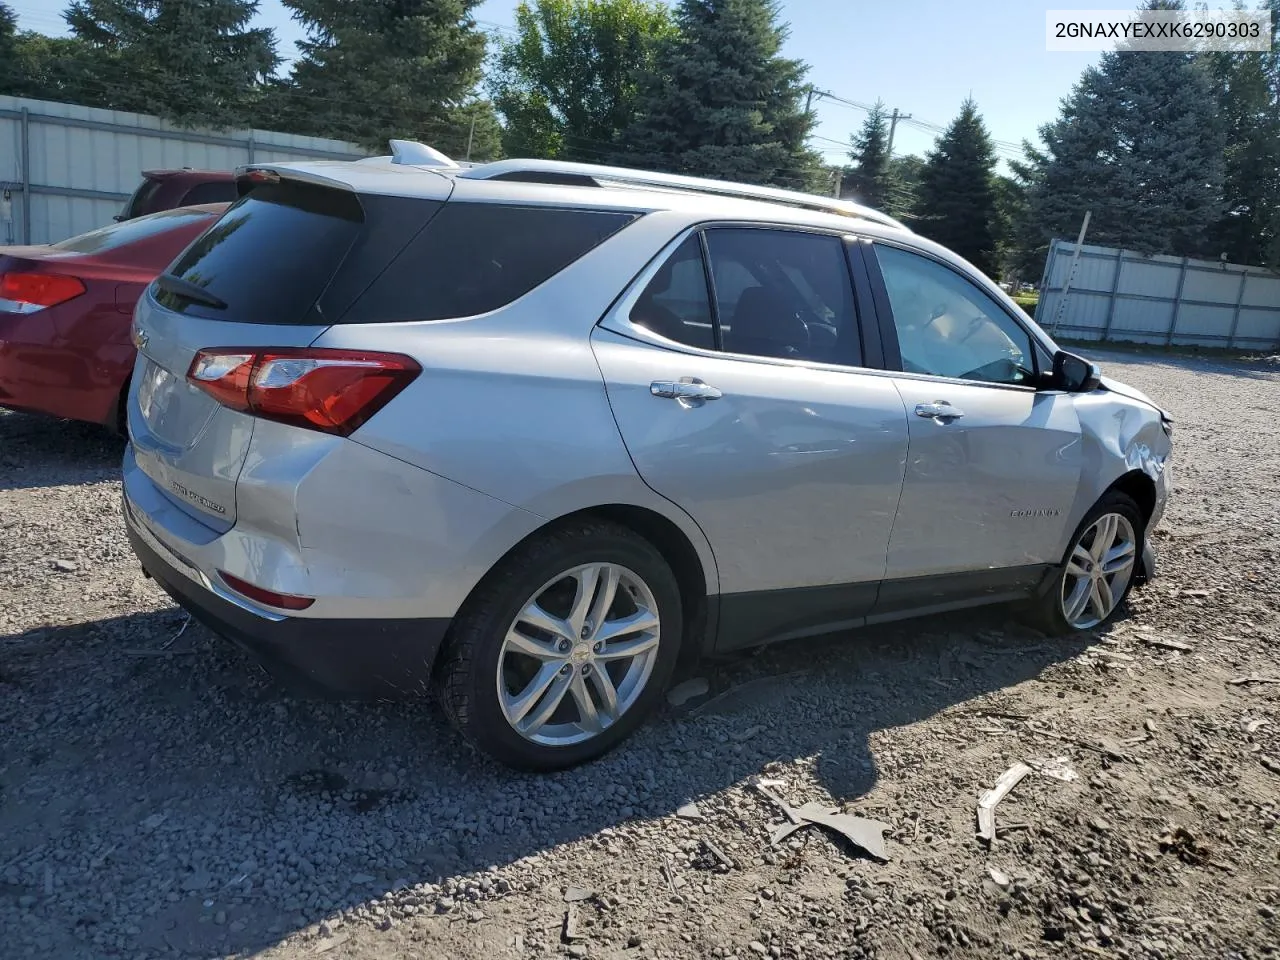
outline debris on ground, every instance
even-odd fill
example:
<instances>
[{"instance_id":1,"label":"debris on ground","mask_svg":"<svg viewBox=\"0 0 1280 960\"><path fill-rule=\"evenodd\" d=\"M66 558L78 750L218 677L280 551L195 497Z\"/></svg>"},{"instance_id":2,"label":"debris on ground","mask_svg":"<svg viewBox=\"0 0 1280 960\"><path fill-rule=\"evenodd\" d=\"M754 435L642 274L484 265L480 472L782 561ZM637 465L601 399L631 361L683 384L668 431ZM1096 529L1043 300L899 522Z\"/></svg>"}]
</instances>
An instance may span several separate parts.
<instances>
[{"instance_id":1,"label":"debris on ground","mask_svg":"<svg viewBox=\"0 0 1280 960\"><path fill-rule=\"evenodd\" d=\"M989 845L996 839L995 808L1004 798L1024 777L1032 772L1032 767L1019 761L1005 771L997 781L993 788L983 793L979 798L977 808L978 836Z\"/></svg>"},{"instance_id":2,"label":"debris on ground","mask_svg":"<svg viewBox=\"0 0 1280 960\"><path fill-rule=\"evenodd\" d=\"M1247 675L1225 681L1230 685L1265 684L1280 684L1280 677L1276 677L1264 676L1256 674Z\"/></svg>"},{"instance_id":3,"label":"debris on ground","mask_svg":"<svg viewBox=\"0 0 1280 960\"><path fill-rule=\"evenodd\" d=\"M1184 642L1139 634L1137 634L1137 638L1142 642L1150 646L1163 649L1180 652L1190 652L1194 648L1189 644Z\"/></svg>"},{"instance_id":4,"label":"debris on ground","mask_svg":"<svg viewBox=\"0 0 1280 960\"><path fill-rule=\"evenodd\" d=\"M1028 761L1028 765L1037 773L1065 782L1074 782L1079 778L1079 774L1072 768L1069 758L1065 756L1058 756Z\"/></svg>"},{"instance_id":5,"label":"debris on ground","mask_svg":"<svg viewBox=\"0 0 1280 960\"><path fill-rule=\"evenodd\" d=\"M693 820L700 820L704 819L703 815L695 802L690 801L680 805L676 811L676 815L682 819Z\"/></svg>"},{"instance_id":6,"label":"debris on ground","mask_svg":"<svg viewBox=\"0 0 1280 960\"><path fill-rule=\"evenodd\" d=\"M710 688L709 681L704 677L697 677L682 682L672 687L667 694L667 700L670 705L679 707L696 698L706 695Z\"/></svg>"},{"instance_id":7,"label":"debris on ground","mask_svg":"<svg viewBox=\"0 0 1280 960\"><path fill-rule=\"evenodd\" d=\"M808 802L798 808L792 807L769 787L758 780L753 784L759 792L779 807L790 822L774 830L771 836L771 843L776 846L797 831L811 825L822 826L841 835L853 845L881 861L886 861L890 859L885 849L883 836L892 826L879 821L841 813L818 803Z\"/></svg>"}]
</instances>

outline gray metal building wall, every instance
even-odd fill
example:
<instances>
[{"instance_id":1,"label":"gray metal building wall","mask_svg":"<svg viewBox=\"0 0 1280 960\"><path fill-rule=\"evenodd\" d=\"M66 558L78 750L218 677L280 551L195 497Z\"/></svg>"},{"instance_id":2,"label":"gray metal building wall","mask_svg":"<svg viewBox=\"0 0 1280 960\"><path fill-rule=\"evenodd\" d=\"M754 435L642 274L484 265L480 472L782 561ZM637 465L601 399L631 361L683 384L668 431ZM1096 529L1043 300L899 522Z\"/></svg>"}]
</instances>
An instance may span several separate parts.
<instances>
[{"instance_id":1,"label":"gray metal building wall","mask_svg":"<svg viewBox=\"0 0 1280 960\"><path fill-rule=\"evenodd\" d=\"M354 159L368 155L362 148L340 141L259 130L220 132L181 130L154 116L0 95L0 197L9 192L9 204L0 201L0 243L50 243L110 223L137 186L143 170L169 168L231 169L249 162L300 159Z\"/></svg>"}]
</instances>

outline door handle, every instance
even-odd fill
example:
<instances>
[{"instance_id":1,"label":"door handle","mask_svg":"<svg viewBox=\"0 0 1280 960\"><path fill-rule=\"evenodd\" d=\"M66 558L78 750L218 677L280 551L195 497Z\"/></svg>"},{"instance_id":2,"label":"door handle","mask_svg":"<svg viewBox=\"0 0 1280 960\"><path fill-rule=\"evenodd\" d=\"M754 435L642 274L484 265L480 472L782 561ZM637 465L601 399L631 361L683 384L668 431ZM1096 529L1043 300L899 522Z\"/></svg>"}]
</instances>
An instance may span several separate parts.
<instances>
[{"instance_id":1,"label":"door handle","mask_svg":"<svg viewBox=\"0 0 1280 960\"><path fill-rule=\"evenodd\" d=\"M922 403L917 405L914 411L917 416L934 420L938 422L949 422L964 416L963 411L953 406L945 400L931 403Z\"/></svg>"},{"instance_id":2,"label":"door handle","mask_svg":"<svg viewBox=\"0 0 1280 960\"><path fill-rule=\"evenodd\" d=\"M694 378L684 378L679 381L653 381L650 386L651 395L656 397L694 401L703 401L719 399L723 396L722 391L715 387Z\"/></svg>"}]
</instances>

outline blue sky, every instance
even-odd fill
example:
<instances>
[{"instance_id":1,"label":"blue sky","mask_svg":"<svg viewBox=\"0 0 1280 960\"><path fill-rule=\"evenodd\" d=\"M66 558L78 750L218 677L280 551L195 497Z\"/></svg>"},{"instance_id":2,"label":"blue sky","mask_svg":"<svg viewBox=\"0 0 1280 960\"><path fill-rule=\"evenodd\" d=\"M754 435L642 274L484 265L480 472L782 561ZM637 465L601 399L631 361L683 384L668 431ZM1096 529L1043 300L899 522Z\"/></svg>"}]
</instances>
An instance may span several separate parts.
<instances>
[{"instance_id":1,"label":"blue sky","mask_svg":"<svg viewBox=\"0 0 1280 960\"><path fill-rule=\"evenodd\" d=\"M954 117L967 94L975 97L1002 158L1018 155L1015 145L1057 114L1058 104L1096 54L1045 52L1045 10L1098 8L1098 0L876 0L783 0L782 18L790 23L791 34L784 52L809 63L811 83L850 101L866 105L880 99L912 115L912 121L898 125L894 153L925 153L937 134L925 125L943 126ZM816 106L819 123L814 144L831 161L842 159L848 139L866 117L863 109L821 99ZM57 0L8 0L18 14L20 27L50 33L65 32ZM260 0L259 22L276 30L282 56L293 55L293 43L303 35L278 0ZM516 0L485 0L474 13L485 30L510 32Z\"/></svg>"}]
</instances>

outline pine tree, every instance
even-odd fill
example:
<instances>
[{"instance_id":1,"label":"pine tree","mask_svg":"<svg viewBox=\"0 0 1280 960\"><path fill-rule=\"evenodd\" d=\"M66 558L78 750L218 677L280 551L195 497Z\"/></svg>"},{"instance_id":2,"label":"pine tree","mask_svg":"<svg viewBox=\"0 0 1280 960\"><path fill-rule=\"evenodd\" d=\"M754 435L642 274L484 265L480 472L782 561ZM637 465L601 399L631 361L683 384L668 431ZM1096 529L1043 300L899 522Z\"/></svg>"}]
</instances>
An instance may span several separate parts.
<instances>
[{"instance_id":1,"label":"pine tree","mask_svg":"<svg viewBox=\"0 0 1280 960\"><path fill-rule=\"evenodd\" d=\"M5 3L0 1L0 91L4 91L10 82L17 54L17 22L15 12Z\"/></svg>"},{"instance_id":2,"label":"pine tree","mask_svg":"<svg viewBox=\"0 0 1280 960\"><path fill-rule=\"evenodd\" d=\"M619 162L642 167L751 183L769 183L794 189L810 188L820 176L818 157L804 145L813 122L801 106L806 64L779 56L788 29L777 22L778 6L774 0L682 0L676 10L677 34L658 51L655 68L640 75L636 121L623 133Z\"/></svg>"},{"instance_id":3,"label":"pine tree","mask_svg":"<svg viewBox=\"0 0 1280 960\"><path fill-rule=\"evenodd\" d=\"M652 0L535 0L518 4L515 15L517 35L514 39L499 39L494 72L488 85L496 106L506 120L504 141L508 154L552 158L592 162L607 158L620 134L635 117L636 73L651 66L657 44L674 31L667 7Z\"/></svg>"},{"instance_id":4,"label":"pine tree","mask_svg":"<svg viewBox=\"0 0 1280 960\"><path fill-rule=\"evenodd\" d=\"M924 159L914 155L889 157L887 165L887 179L888 187L885 211L895 218L914 220L914 211L918 205L918 197L924 166Z\"/></svg>"},{"instance_id":5,"label":"pine tree","mask_svg":"<svg viewBox=\"0 0 1280 960\"><path fill-rule=\"evenodd\" d=\"M1261 53L1237 54L1220 54L1212 59L1211 68L1219 94L1225 139L1223 174L1224 215L1210 229L1210 242L1235 263L1263 264L1274 239L1271 233L1273 213L1280 201L1280 120Z\"/></svg>"},{"instance_id":6,"label":"pine tree","mask_svg":"<svg viewBox=\"0 0 1280 960\"><path fill-rule=\"evenodd\" d=\"M1276 265L1280 260L1280 70L1280 52L1273 41L1273 50L1265 53L1212 53L1204 57L1218 97L1225 141L1223 179L1224 214L1210 229L1210 243L1230 260L1238 263ZM1272 0L1264 8L1273 10L1273 38L1280 42L1280 0Z\"/></svg>"},{"instance_id":7,"label":"pine tree","mask_svg":"<svg viewBox=\"0 0 1280 960\"><path fill-rule=\"evenodd\" d=\"M859 132L851 141L853 148L849 155L855 165L845 173L845 189L841 192L858 202L874 208L887 210L890 204L890 196L894 186L888 146L888 124L883 102L877 101L865 120Z\"/></svg>"},{"instance_id":8,"label":"pine tree","mask_svg":"<svg viewBox=\"0 0 1280 960\"><path fill-rule=\"evenodd\" d=\"M1196 56L1177 52L1133 53L1118 51L1104 54L1097 67L1089 67L1063 104L1060 118L1040 129L1044 147L1029 149L1021 171L1029 182L1028 224L1033 252L1045 250L1051 237L1074 237L1086 210L1092 211L1089 239L1096 243L1154 253L1217 256L1207 233L1221 214L1224 142L1216 100L1205 66Z\"/></svg>"},{"instance_id":9,"label":"pine tree","mask_svg":"<svg viewBox=\"0 0 1280 960\"><path fill-rule=\"evenodd\" d=\"M88 70L95 80L84 91L104 106L157 114L184 126L243 127L262 81L273 72L278 62L273 30L247 27L257 11L257 0L74 0L64 15L75 37L85 45Z\"/></svg>"},{"instance_id":10,"label":"pine tree","mask_svg":"<svg viewBox=\"0 0 1280 960\"><path fill-rule=\"evenodd\" d=\"M480 0L397 0L390 2L339 0L282 0L308 31L308 40L299 43L301 56L263 119L283 129L349 140L384 151L390 138L418 139L455 154L468 135L471 117L464 108L479 80L485 42L470 13Z\"/></svg>"},{"instance_id":11,"label":"pine tree","mask_svg":"<svg viewBox=\"0 0 1280 960\"><path fill-rule=\"evenodd\" d=\"M919 232L951 249L992 277L997 273L996 246L998 215L993 177L996 162L993 145L972 98L965 100L960 113L939 139L927 157L922 172L916 212Z\"/></svg>"}]
</instances>

